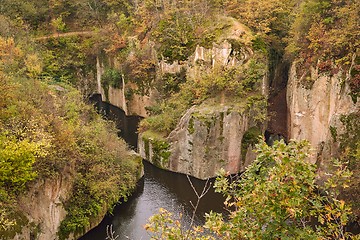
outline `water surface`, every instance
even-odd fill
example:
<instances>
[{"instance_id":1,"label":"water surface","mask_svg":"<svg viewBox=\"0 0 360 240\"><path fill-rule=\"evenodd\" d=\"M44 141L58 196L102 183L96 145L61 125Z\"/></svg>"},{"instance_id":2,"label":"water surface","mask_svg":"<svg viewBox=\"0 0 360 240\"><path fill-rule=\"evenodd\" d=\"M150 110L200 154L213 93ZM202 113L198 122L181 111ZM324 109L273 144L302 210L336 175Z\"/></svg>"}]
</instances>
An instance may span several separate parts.
<instances>
[{"instance_id":1,"label":"water surface","mask_svg":"<svg viewBox=\"0 0 360 240\"><path fill-rule=\"evenodd\" d=\"M191 200L195 205L197 199L185 175L175 173L159 169L144 161L145 171L144 177L140 182L138 188L131 198L127 202L117 206L114 210L113 216L106 216L99 226L89 232L79 240L106 240L106 226L112 225L115 232L119 240L131 239L135 240L150 239L149 233L145 231L144 226L147 222L148 218L158 212L159 208L164 208L172 212L178 217L181 212L183 215L183 225L189 225L193 209L190 203ZM195 223L200 224L204 223L204 214L212 210L218 212L225 212L223 209L223 202L224 200L220 194L214 192L212 186L210 190L200 202L195 218ZM191 178L194 186L199 193L203 188L205 182L197 179Z\"/></svg>"}]
</instances>

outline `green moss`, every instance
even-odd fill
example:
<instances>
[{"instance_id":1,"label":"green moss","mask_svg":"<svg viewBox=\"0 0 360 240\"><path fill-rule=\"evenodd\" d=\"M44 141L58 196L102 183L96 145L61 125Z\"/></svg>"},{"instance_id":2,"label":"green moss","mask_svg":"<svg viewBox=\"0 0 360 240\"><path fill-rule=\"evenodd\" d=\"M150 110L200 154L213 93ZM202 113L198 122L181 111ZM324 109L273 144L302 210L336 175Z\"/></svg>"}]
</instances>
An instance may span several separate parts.
<instances>
[{"instance_id":1,"label":"green moss","mask_svg":"<svg viewBox=\"0 0 360 240\"><path fill-rule=\"evenodd\" d=\"M150 147L149 144L149 140L145 138L143 138L145 151L145 155L146 159L149 159L150 155L149 148Z\"/></svg>"},{"instance_id":2,"label":"green moss","mask_svg":"<svg viewBox=\"0 0 360 240\"><path fill-rule=\"evenodd\" d=\"M5 240L14 238L16 234L21 233L22 230L29 222L25 215L23 213L19 212L12 212L14 213L10 214L9 219L10 219L15 222L15 225L11 226L9 229L5 230L2 228L0 228L0 233L1 239Z\"/></svg>"},{"instance_id":3,"label":"green moss","mask_svg":"<svg viewBox=\"0 0 360 240\"><path fill-rule=\"evenodd\" d=\"M145 144L145 150L147 158L150 160L150 145L151 143L152 157L151 162L156 166L160 168L166 168L167 163L168 163L171 152L169 151L170 145L161 135L155 132L151 131L147 131L143 133L142 138Z\"/></svg>"},{"instance_id":4,"label":"green moss","mask_svg":"<svg viewBox=\"0 0 360 240\"><path fill-rule=\"evenodd\" d=\"M189 119L188 130L189 134L193 134L195 131L194 123L194 119L191 115L190 121Z\"/></svg>"},{"instance_id":5,"label":"green moss","mask_svg":"<svg viewBox=\"0 0 360 240\"><path fill-rule=\"evenodd\" d=\"M263 134L262 133L260 129L256 127L251 127L245 132L241 141L241 152L242 160L245 161L245 159L247 152L249 146L253 146L259 142L259 136Z\"/></svg>"},{"instance_id":6,"label":"green moss","mask_svg":"<svg viewBox=\"0 0 360 240\"><path fill-rule=\"evenodd\" d=\"M166 168L166 166L169 160L171 153L169 150L170 144L165 141L157 140L153 140L151 141L153 154L152 161L153 162L155 166L162 168Z\"/></svg>"},{"instance_id":7,"label":"green moss","mask_svg":"<svg viewBox=\"0 0 360 240\"><path fill-rule=\"evenodd\" d=\"M330 126L330 130L329 128L331 134L334 141L335 143L337 140L337 129L335 127L331 126Z\"/></svg>"}]
</instances>

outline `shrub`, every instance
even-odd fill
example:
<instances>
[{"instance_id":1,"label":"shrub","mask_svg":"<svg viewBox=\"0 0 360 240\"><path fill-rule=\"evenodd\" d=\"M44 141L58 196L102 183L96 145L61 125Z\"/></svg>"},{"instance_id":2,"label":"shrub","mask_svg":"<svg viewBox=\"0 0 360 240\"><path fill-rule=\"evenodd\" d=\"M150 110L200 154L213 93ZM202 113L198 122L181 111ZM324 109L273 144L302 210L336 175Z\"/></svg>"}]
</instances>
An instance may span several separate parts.
<instances>
[{"instance_id":1,"label":"shrub","mask_svg":"<svg viewBox=\"0 0 360 240\"><path fill-rule=\"evenodd\" d=\"M79 91L61 81L54 86L36 79L29 79L32 75L21 71L15 75L10 71L4 71L0 69L0 89L5 91L4 97L0 97L0 204L0 235L5 236L20 231L22 226L28 224L26 217L24 221L19 222L16 213L20 210L16 199L21 194L26 194L27 187L36 182L60 175L69 174L69 184L73 184L69 199L63 199L67 215L65 219L61 224L59 235L61 239L66 239L70 233L83 231L90 223L92 219L106 212L121 198L125 200L135 186L142 161L128 155L126 143L119 139L114 124L104 120L96 112L93 106L85 104ZM8 66L13 66L14 61L20 63L27 57L25 52L19 59L12 58L8 61L0 60L0 64L4 65L6 70L11 70Z\"/></svg>"},{"instance_id":2,"label":"shrub","mask_svg":"<svg viewBox=\"0 0 360 240\"><path fill-rule=\"evenodd\" d=\"M206 215L207 220L204 226L198 226L191 229L183 229L180 222L165 210L160 210L160 213L152 217L146 227L147 231L154 232L153 239L207 239L337 239L346 239L353 236L345 230L345 225L349 222L350 210L343 200L338 199L339 193L336 188L341 185L346 186L348 178L351 174L342 163L335 161L336 171L323 186L316 185L316 167L306 161L309 149L309 144L305 142L291 142L287 145L283 142L276 142L273 147L269 147L262 141L257 146L257 159L236 179L230 182L224 170L217 179L214 186L217 192L222 193L226 198L225 205L230 211L229 219L225 221L223 215L212 212ZM209 234L203 233L204 228L210 230Z\"/></svg>"},{"instance_id":3,"label":"shrub","mask_svg":"<svg viewBox=\"0 0 360 240\"><path fill-rule=\"evenodd\" d=\"M116 88L121 88L122 86L122 81L120 72L115 69L111 68L107 68L104 72L101 79L101 84L104 89L106 97L108 98L109 85L110 86Z\"/></svg>"}]
</instances>

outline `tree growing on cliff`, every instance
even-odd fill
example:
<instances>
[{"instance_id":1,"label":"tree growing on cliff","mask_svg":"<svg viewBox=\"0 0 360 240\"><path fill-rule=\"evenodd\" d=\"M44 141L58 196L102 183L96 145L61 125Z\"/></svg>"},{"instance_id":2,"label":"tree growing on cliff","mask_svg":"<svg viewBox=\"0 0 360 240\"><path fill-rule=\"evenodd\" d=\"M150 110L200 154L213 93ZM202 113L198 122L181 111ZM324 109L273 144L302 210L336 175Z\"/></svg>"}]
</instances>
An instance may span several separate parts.
<instances>
[{"instance_id":1,"label":"tree growing on cliff","mask_svg":"<svg viewBox=\"0 0 360 240\"><path fill-rule=\"evenodd\" d=\"M305 142L291 142L287 145L283 142L278 142L271 148L263 142L257 145L257 158L237 180L230 182L223 171L216 181L215 185L216 191L222 193L226 197L225 206L230 209L229 220L225 221L221 214L211 212L207 216L207 221L204 227L195 227L186 231L180 231L181 226L168 211L163 210L152 218L147 226L148 231L155 232L153 239L196 239L325 239L347 239L352 236L344 230L350 215L350 209L343 200L339 200L337 186L341 185L345 186L350 173L342 163L336 162L338 169L322 186L316 185L316 167L306 161L309 145ZM211 235L203 235L204 229L208 229Z\"/></svg>"}]
</instances>

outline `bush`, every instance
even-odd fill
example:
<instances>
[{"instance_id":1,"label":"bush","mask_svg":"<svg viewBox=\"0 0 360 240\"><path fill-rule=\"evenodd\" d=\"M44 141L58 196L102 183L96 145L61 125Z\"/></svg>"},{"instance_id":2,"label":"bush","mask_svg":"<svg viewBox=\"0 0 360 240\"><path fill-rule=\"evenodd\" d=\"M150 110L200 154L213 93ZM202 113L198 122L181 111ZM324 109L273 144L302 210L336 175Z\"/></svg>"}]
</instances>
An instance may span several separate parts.
<instances>
[{"instance_id":1,"label":"bush","mask_svg":"<svg viewBox=\"0 0 360 240\"><path fill-rule=\"evenodd\" d=\"M353 236L344 230L349 220L350 210L343 200L338 199L339 194L338 187L346 185L350 173L343 164L335 161L335 166L339 169L322 186L316 185L316 165L309 164L306 159L308 155L309 145L305 142L291 142L287 145L283 142L276 142L272 148L261 142L257 146L257 159L236 179L230 182L224 170L217 179L214 186L217 192L221 193L226 197L225 206L230 212L229 219L225 221L223 215L212 212L206 215L207 220L204 226L198 226L191 229L182 229L180 224L167 210L161 210L159 214L152 217L146 227L148 231L154 232L153 239L197 239L325 239L347 239ZM210 234L203 234L204 228L210 230Z\"/></svg>"},{"instance_id":2,"label":"bush","mask_svg":"<svg viewBox=\"0 0 360 240\"><path fill-rule=\"evenodd\" d=\"M103 87L106 86L111 86L115 88L121 88L122 83L121 79L121 75L119 71L115 69L111 68L107 68L102 76L102 83Z\"/></svg>"},{"instance_id":3,"label":"bush","mask_svg":"<svg viewBox=\"0 0 360 240\"><path fill-rule=\"evenodd\" d=\"M16 75L11 71L13 66L23 63L27 56L27 51L18 57L6 60L0 58L0 64L4 66L5 71L0 70L0 90L6 91L0 98L0 232L0 236L8 236L21 230L22 226L28 224L27 218L21 222L17 221L17 216L16 212L21 211L16 201L19 194L26 194L27 187L36 182L68 173L72 186L69 199L63 199L67 215L65 219L61 224L59 235L61 239L66 239L70 233L81 232L90 225L91 220L110 209L121 198L125 200L135 186L140 171L141 161L128 155L127 147L124 141L119 139L114 124L104 120L96 112L93 106L85 104L79 91L64 83L53 85L34 79L29 79L32 75L20 71ZM6 51L15 50L11 48L5 48Z\"/></svg>"},{"instance_id":4,"label":"bush","mask_svg":"<svg viewBox=\"0 0 360 240\"><path fill-rule=\"evenodd\" d=\"M191 16L185 13L179 12L171 15L161 20L153 34L159 44L159 50L162 55L166 60L170 62L177 61L183 61L187 60L190 55L194 52L196 46L195 29Z\"/></svg>"}]
</instances>

